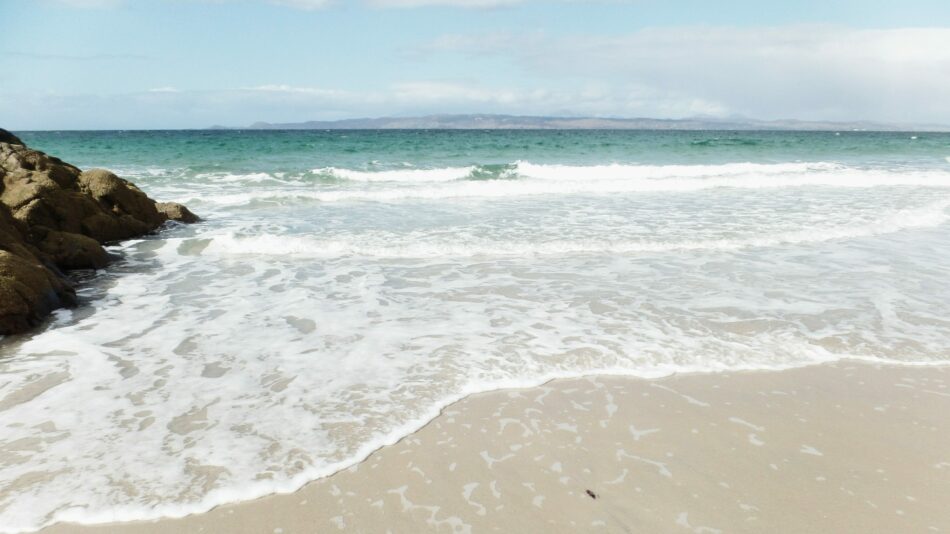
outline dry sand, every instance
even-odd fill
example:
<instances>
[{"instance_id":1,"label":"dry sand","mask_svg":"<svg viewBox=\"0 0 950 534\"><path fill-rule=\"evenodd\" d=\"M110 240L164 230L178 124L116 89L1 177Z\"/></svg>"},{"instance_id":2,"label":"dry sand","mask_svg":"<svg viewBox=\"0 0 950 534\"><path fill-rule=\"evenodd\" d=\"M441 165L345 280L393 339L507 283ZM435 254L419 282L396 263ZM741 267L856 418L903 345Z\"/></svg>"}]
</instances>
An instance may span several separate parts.
<instances>
[{"instance_id":1,"label":"dry sand","mask_svg":"<svg viewBox=\"0 0 950 534\"><path fill-rule=\"evenodd\" d=\"M222 507L182 519L85 527L61 524L42 531L49 533L290 533L331 532L586 532L703 533L728 532L811 533L878 533L950 532L950 368L875 366L850 362L777 372L742 372L712 375L682 375L660 380L602 377L557 381L538 388L480 394L455 403L419 432L377 452L358 466L311 483L297 492Z\"/></svg>"}]
</instances>

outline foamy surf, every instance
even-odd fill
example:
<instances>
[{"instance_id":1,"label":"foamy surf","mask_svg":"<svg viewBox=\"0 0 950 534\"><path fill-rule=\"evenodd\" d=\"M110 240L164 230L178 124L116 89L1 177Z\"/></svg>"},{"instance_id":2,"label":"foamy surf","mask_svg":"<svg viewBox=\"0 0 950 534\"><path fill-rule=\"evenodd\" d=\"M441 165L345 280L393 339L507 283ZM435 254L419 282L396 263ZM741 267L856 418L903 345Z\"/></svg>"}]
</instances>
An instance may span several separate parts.
<instances>
[{"instance_id":1,"label":"foamy surf","mask_svg":"<svg viewBox=\"0 0 950 534\"><path fill-rule=\"evenodd\" d=\"M311 258L330 258L340 256L362 256L380 258L421 259L483 257L512 257L542 255L589 254L626 254L686 251L723 251L794 244L820 243L829 241L853 239L890 234L909 229L937 227L947 222L950 200L944 199L919 208L901 210L864 224L816 227L805 230L759 235L738 239L685 240L678 241L618 240L605 239L501 242L478 239L454 238L442 241L428 242L421 236L414 236L402 244L394 244L401 240L399 235L391 233L359 234L350 239L318 239L302 237L258 236L241 236L229 233L212 237L204 252L210 254L265 255Z\"/></svg>"},{"instance_id":2,"label":"foamy surf","mask_svg":"<svg viewBox=\"0 0 950 534\"><path fill-rule=\"evenodd\" d=\"M747 162L712 165L651 165L641 164L637 165L616 163L605 165L582 166L576 165L538 164L525 161L519 161L514 164L516 174L524 177L556 181L599 180L620 180L686 178L704 178L754 175L758 177L781 175L801 175L805 173L837 171L845 169L844 165L828 162L801 162L768 164Z\"/></svg>"},{"instance_id":3,"label":"foamy surf","mask_svg":"<svg viewBox=\"0 0 950 534\"><path fill-rule=\"evenodd\" d=\"M339 179L361 182L396 182L417 183L450 182L478 177L485 178L509 178L516 177L540 179L551 181L604 180L653 179L672 178L691 178L755 174L759 176L766 175L799 174L807 172L819 172L839 170L842 166L834 163L820 162L809 162L762 164L748 162L716 165L674 165L614 164L585 166L546 164L538 164L525 161L517 161L509 164L486 166L470 166L421 169L371 170L359 170L331 167L313 169L313 174L329 176Z\"/></svg>"},{"instance_id":4,"label":"foamy surf","mask_svg":"<svg viewBox=\"0 0 950 534\"><path fill-rule=\"evenodd\" d=\"M292 202L296 201L341 202L396 202L406 200L440 200L458 198L500 198L516 196L591 195L650 193L689 193L712 189L771 189L817 187L840 188L913 187L950 188L950 172L935 170L899 170L865 169L828 164L752 165L742 164L730 166L693 166L651 167L649 172L631 173L630 168L644 170L637 167L598 167L533 166L529 174L518 174L519 179L490 180L462 180L460 170L452 174L427 174L434 171L398 171L423 173L424 179L409 180L394 187L386 172L360 174L383 174L379 179L362 178L361 182L387 184L382 187L325 189L321 187L264 188L260 190L235 193L211 192L197 196L182 197L178 200L234 206L257 202ZM756 167L768 168L769 172L760 173Z\"/></svg>"},{"instance_id":5,"label":"foamy surf","mask_svg":"<svg viewBox=\"0 0 950 534\"><path fill-rule=\"evenodd\" d=\"M409 182L413 183L444 182L464 179L470 177L476 166L467 167L424 169L411 169L372 171L362 171L330 167L314 169L313 173L332 176L341 179L362 182Z\"/></svg>"},{"instance_id":6,"label":"foamy surf","mask_svg":"<svg viewBox=\"0 0 950 534\"><path fill-rule=\"evenodd\" d=\"M907 365L947 365L950 281L950 173L944 164L946 141L927 135L905 154L906 134L863 150L851 134L809 140L808 134L748 134L754 142L717 145L694 133L520 133L348 133L348 138L314 132L255 138L261 154L247 152L247 135L222 132L211 150L177 151L176 142L201 147L188 131L154 140L128 133L112 145L128 150L128 161L100 161L100 151L72 158L83 165L119 168L154 197L184 200L206 221L115 247L122 260L83 287L84 306L58 314L47 330L0 345L0 531L27 531L61 520L94 523L186 515L228 502L288 491L354 463L425 424L445 405L468 394L504 387L533 386L552 378L606 373L650 378L682 372L779 369L850 358Z\"/></svg>"}]
</instances>

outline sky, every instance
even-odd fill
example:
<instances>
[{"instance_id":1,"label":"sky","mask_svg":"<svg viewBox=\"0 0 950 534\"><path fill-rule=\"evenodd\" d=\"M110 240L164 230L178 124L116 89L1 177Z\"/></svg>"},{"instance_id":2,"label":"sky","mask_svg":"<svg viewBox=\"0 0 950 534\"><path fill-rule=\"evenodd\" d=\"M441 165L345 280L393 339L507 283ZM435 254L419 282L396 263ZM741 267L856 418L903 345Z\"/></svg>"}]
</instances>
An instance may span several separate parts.
<instances>
[{"instance_id":1,"label":"sky","mask_svg":"<svg viewBox=\"0 0 950 534\"><path fill-rule=\"evenodd\" d=\"M689 118L698 117L855 121L865 120L907 124L950 124L950 8L945 0L756 0L0 0L0 126L11 130L203 128L213 125L244 126L257 121L278 122L454 113L619 117Z\"/></svg>"}]
</instances>

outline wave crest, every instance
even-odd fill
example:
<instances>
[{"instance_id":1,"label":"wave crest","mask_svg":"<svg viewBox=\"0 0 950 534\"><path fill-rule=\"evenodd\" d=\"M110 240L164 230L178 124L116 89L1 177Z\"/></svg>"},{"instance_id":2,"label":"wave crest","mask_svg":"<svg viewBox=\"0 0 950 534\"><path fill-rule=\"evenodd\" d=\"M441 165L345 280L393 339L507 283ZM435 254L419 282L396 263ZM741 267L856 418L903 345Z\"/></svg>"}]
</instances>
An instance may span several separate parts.
<instances>
[{"instance_id":1,"label":"wave crest","mask_svg":"<svg viewBox=\"0 0 950 534\"><path fill-rule=\"evenodd\" d=\"M377 171L362 171L331 167L321 168L312 170L315 174L328 175L340 179L359 182L409 182L414 183L445 182L464 179L470 176L476 169L475 165L465 167L453 167L429 169L408 169Z\"/></svg>"},{"instance_id":2,"label":"wave crest","mask_svg":"<svg viewBox=\"0 0 950 534\"><path fill-rule=\"evenodd\" d=\"M947 209L950 205L950 198L920 208L900 210L878 220L863 225L843 225L820 228L812 228L743 238L667 241L591 239L583 240L552 240L543 242L471 240L467 243L458 240L425 242L417 239L403 239L404 243L398 244L400 237L391 234L327 239L268 235L242 236L232 233L215 236L206 249L207 253L229 255L241 254L298 257L325 257L358 256L407 259L419 259L448 257L561 255L566 254L623 254L669 252L699 250L729 250L852 239L889 234L912 228L936 227L948 221Z\"/></svg>"}]
</instances>

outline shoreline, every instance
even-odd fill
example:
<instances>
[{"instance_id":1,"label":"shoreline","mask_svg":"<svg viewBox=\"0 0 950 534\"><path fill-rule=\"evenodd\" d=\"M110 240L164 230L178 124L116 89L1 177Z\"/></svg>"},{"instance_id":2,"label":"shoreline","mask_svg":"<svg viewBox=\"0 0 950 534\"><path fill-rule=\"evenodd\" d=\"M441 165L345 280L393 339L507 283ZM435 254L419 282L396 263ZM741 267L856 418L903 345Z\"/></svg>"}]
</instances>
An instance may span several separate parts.
<instances>
[{"instance_id":1,"label":"shoreline","mask_svg":"<svg viewBox=\"0 0 950 534\"><path fill-rule=\"evenodd\" d=\"M296 501L301 496L316 493L315 488L330 485L336 486L336 481L359 476L359 472L378 467L381 457L389 459L397 450L410 448L418 442L419 436L432 434L473 405L495 405L504 404L505 398L524 398L533 392L571 392L579 384L609 384L625 391L638 390L674 390L667 385L715 383L725 381L758 383L774 381L794 382L804 377L811 377L801 383L808 387L808 381L823 380L822 376L855 373L878 380L884 375L893 374L904 376L926 375L939 380L943 389L950 380L947 364L920 365L869 363L853 359L823 362L780 370L746 370L738 371L677 373L660 378L647 378L598 373L581 377L550 379L537 386L498 389L467 394L443 407L437 414L416 430L387 445L376 447L361 460L332 474L305 482L299 489L290 493L276 493L254 499L216 505L206 512L186 515L182 517L144 520L121 523L102 523L86 525L60 522L43 529L38 532L162 532L191 531L200 524L203 530L226 532L257 532L265 525L257 525L253 530L241 530L245 525L245 519L227 528L228 516L260 515L273 510L273 506L285 507L288 501ZM329 519L335 507L327 503L317 509L301 510L300 517ZM684 394L680 400L688 404L707 409L714 405ZM931 391L937 399L945 398L945 408L950 408L950 390L944 391ZM734 417L744 422L735 424L764 432L765 425L750 423L739 417ZM653 465L662 475L664 462L655 459L648 462L642 458L644 464ZM763 440L754 431L747 438L750 445ZM543 413L546 423L554 422L559 416L555 413ZM481 458L490 469L494 463L503 461L488 455L492 460ZM297 532L296 527L278 526L272 528L283 528L283 532ZM946 496L950 499L950 476L945 481ZM949 423L945 410L936 413ZM467 501L450 503L454 510ZM641 434L633 433L636 442L640 442ZM373 484L366 488L363 480L361 488L374 490ZM944 518L950 531L950 515ZM294 517L282 517L287 522L294 522ZM612 412L616 413L620 409L615 404ZM664 423L676 425L677 421L671 420ZM414 527L425 528L426 522L421 526L411 523ZM945 472L950 475L950 463ZM752 406L739 406L746 410ZM725 530L734 530L730 525ZM320 500L311 497L309 501ZM943 461L950 462L949 456Z\"/></svg>"},{"instance_id":2,"label":"shoreline","mask_svg":"<svg viewBox=\"0 0 950 534\"><path fill-rule=\"evenodd\" d=\"M544 388L559 382L602 378L654 382L672 379L679 377L714 376L724 374L777 373L849 362L864 363L874 366L943 367L950 369L950 362L912 362L902 363L870 359L848 358L832 360L821 360L774 368L754 367L723 370L699 369L647 372L639 374L622 369L606 370L580 374L567 373L550 375L528 383L508 380L486 389L476 389L452 396L422 417L375 441L348 460L317 470L326 474L302 474L297 477L303 482L289 481L274 485L266 492L250 491L245 495L229 490L230 496L222 499L205 499L213 503L185 507L191 511L172 512L149 510L144 517L140 510L108 514L111 518L104 520L79 520L66 517L38 529L10 530L10 534L23 534L38 533L61 524L91 527L114 524L130 524L181 519L209 513L220 507L246 503L275 496L290 495L302 490L307 486L363 464L380 451L397 445L415 434L424 430L453 406L472 398ZM167 508L180 508L184 505L175 503ZM0 534L9 532L0 530Z\"/></svg>"},{"instance_id":3,"label":"shoreline","mask_svg":"<svg viewBox=\"0 0 950 534\"><path fill-rule=\"evenodd\" d=\"M810 367L817 367L851 361L887 366L932 367L950 367L950 362L895 362L870 359L867 363L858 358L850 359L819 360L785 366L736 368L725 370L705 368L666 370L652 369L648 372L635 373L624 369L608 369L579 374L569 373L553 373L534 381L505 380L487 389L476 388L449 397L426 415L399 428L384 439L378 439L353 456L356 459L346 460L318 470L326 474L302 474L297 477L302 482L288 481L272 485L269 491L249 491L245 494L229 489L225 491L229 496L222 499L208 499L212 504L201 503L194 506L178 504L166 505L168 509L186 507L189 511L156 512L153 507L143 514L141 510L124 511L120 513L104 513L95 517L111 515L107 520L79 520L71 518L67 513L63 518L39 528L0 530L0 534L26 534L44 532L59 525L70 525L80 527L96 527L115 524L131 524L181 519L209 513L220 507L242 504L275 496L291 495L302 490L307 486L363 464L379 451L392 447L422 431L455 405L477 397L542 388L563 381L587 380L601 378L640 381L651 383L680 377L713 376L724 374L765 373L778 373ZM30 334L20 334L9 338L23 338Z\"/></svg>"}]
</instances>

